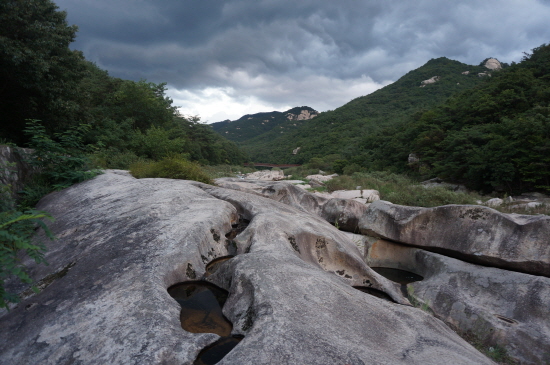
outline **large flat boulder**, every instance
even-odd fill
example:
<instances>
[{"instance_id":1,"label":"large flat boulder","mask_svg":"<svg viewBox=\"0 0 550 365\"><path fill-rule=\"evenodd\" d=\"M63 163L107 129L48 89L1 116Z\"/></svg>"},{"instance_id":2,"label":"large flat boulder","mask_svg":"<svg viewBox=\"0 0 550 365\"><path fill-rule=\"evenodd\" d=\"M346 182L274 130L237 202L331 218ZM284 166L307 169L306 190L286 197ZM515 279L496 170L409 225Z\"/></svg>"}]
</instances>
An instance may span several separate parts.
<instances>
[{"instance_id":1,"label":"large flat boulder","mask_svg":"<svg viewBox=\"0 0 550 365\"><path fill-rule=\"evenodd\" d=\"M509 356L523 364L545 364L550 362L550 278L477 265L472 264L431 252L383 240L371 239L366 246L366 262L373 267L381 267L405 270L423 276L423 280L408 284L409 292L433 314L447 323L459 333L477 343L490 353L490 349L504 348Z\"/></svg>"},{"instance_id":2,"label":"large flat boulder","mask_svg":"<svg viewBox=\"0 0 550 365\"><path fill-rule=\"evenodd\" d=\"M359 226L362 233L402 243L420 247L470 262L538 275L550 276L550 216L540 215L536 216L528 215L504 214L487 207L468 205L450 205L431 208L410 207L393 204L383 201L376 201L371 204L360 221Z\"/></svg>"},{"instance_id":3,"label":"large flat boulder","mask_svg":"<svg viewBox=\"0 0 550 365\"><path fill-rule=\"evenodd\" d=\"M16 307L0 315L0 360L10 364L192 364L201 350L218 339L218 335L207 333L191 333L181 329L179 304L167 293L167 288L179 282L204 279L207 264L218 257L236 254L207 279L228 290L229 296L222 311L233 324L233 334L245 335L243 340L218 364L360 364L375 363L440 364L442 360L454 364L488 364L492 363L440 321L408 304L397 286L372 271L362 260L361 254L347 236L317 216L260 196L193 182L164 179L134 179L123 174L106 173L91 180L45 197L38 206L57 218L50 226L59 239L48 244L48 266L29 264L32 277L44 283L42 292L27 297ZM354 289L355 284L384 292L393 301L387 301ZM243 231L231 239L232 225L245 220L251 221ZM11 283L7 288L22 292L27 288Z\"/></svg>"},{"instance_id":4,"label":"large flat boulder","mask_svg":"<svg viewBox=\"0 0 550 365\"><path fill-rule=\"evenodd\" d=\"M331 196L332 195L324 196L310 193L295 185L287 182L244 181L232 178L221 178L216 180L216 184L222 187L254 194L268 198L291 206L295 208L318 216L342 230L352 232L359 232L359 221L367 209L367 205L351 199L344 199ZM375 190L362 190L366 192L371 192Z\"/></svg>"}]
</instances>

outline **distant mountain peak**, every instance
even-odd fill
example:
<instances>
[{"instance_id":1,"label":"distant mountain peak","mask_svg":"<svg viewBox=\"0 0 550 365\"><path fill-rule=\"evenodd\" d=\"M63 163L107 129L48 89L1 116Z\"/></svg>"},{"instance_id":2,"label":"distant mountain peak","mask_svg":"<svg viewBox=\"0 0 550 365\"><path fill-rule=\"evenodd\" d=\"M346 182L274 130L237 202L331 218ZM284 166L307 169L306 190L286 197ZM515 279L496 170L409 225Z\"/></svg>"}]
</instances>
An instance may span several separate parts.
<instances>
[{"instance_id":1,"label":"distant mountain peak","mask_svg":"<svg viewBox=\"0 0 550 365\"><path fill-rule=\"evenodd\" d=\"M502 65L501 64L497 59L493 58L488 58L490 59L487 59L484 65L487 68L491 70L498 70L502 69Z\"/></svg>"},{"instance_id":2,"label":"distant mountain peak","mask_svg":"<svg viewBox=\"0 0 550 365\"><path fill-rule=\"evenodd\" d=\"M310 108L303 108L305 109L301 109L299 113L291 112L287 112L285 115L288 120L309 120L315 117L319 114L318 112ZM295 110L296 108L292 109L290 110Z\"/></svg>"}]
</instances>

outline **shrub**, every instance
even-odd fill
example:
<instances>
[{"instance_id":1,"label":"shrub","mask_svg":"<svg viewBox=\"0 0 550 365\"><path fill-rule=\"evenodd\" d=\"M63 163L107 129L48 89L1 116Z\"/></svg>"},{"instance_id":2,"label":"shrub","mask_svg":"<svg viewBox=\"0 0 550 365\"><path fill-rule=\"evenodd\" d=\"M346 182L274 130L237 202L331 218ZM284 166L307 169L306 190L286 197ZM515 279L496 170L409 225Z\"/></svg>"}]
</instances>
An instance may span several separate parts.
<instances>
[{"instance_id":1,"label":"shrub","mask_svg":"<svg viewBox=\"0 0 550 365\"><path fill-rule=\"evenodd\" d=\"M30 147L34 151L26 161L39 172L25 187L22 193L23 197L20 203L23 207L33 207L43 195L55 190L59 190L93 177L101 172L97 170L90 170L91 162L85 154L86 150L82 140L86 132L90 129L89 125L81 124L62 133L55 133L53 139L48 135L44 127L35 120L27 122L26 134L30 136Z\"/></svg>"},{"instance_id":2,"label":"shrub","mask_svg":"<svg viewBox=\"0 0 550 365\"><path fill-rule=\"evenodd\" d=\"M125 170L129 169L130 165L139 162L146 162L150 160L138 156L132 151L120 151L114 148L108 148L110 149L102 150L98 151L91 155L90 158L93 164L98 166L102 168L111 169L121 169Z\"/></svg>"},{"instance_id":3,"label":"shrub","mask_svg":"<svg viewBox=\"0 0 550 365\"><path fill-rule=\"evenodd\" d=\"M41 243L31 244L31 238L37 225L43 228L50 239L55 239L42 220L44 218L52 219L51 216L44 212L34 210L30 210L25 212L14 211L0 212L0 308L8 308L8 303L16 303L20 300L16 294L7 292L4 287L5 281L8 277L15 276L25 283L31 283L32 281L21 262L21 253L24 253L36 261L36 263L43 263L47 264L44 258L45 246ZM37 288L33 287L33 291L37 292Z\"/></svg>"},{"instance_id":4,"label":"shrub","mask_svg":"<svg viewBox=\"0 0 550 365\"><path fill-rule=\"evenodd\" d=\"M140 162L130 165L130 173L137 178L165 178L189 180L193 180L209 184L213 183L209 175L204 172L199 164L187 160L180 156L172 155L155 162Z\"/></svg>"}]
</instances>

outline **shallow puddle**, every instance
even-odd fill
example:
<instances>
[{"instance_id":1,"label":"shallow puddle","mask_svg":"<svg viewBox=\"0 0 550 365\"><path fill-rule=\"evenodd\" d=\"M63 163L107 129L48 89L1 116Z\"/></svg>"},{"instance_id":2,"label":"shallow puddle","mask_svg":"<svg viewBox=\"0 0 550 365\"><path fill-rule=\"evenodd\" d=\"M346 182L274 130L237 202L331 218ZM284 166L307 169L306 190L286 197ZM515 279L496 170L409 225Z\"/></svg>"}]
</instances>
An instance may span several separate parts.
<instances>
[{"instance_id":1,"label":"shallow puddle","mask_svg":"<svg viewBox=\"0 0 550 365\"><path fill-rule=\"evenodd\" d=\"M414 273L407 271L398 269L381 267L371 267L374 271L388 279L394 282L401 284L408 284L416 281L420 281L424 279L423 277Z\"/></svg>"},{"instance_id":2,"label":"shallow puddle","mask_svg":"<svg viewBox=\"0 0 550 365\"><path fill-rule=\"evenodd\" d=\"M226 300L228 295L227 291L207 282L187 282L174 285L168 289L168 293L181 305L180 319L181 325L184 330L194 333L214 333L224 337L231 335L232 325L224 316L222 312L222 307Z\"/></svg>"},{"instance_id":3,"label":"shallow puddle","mask_svg":"<svg viewBox=\"0 0 550 365\"><path fill-rule=\"evenodd\" d=\"M219 340L203 349L199 354L194 364L199 365L207 365L216 364L240 342L243 337L237 335L231 336L232 325L223 314L222 309L228 295L227 291L205 281L183 282L169 287L167 292L181 305L180 319L181 325L184 330L194 333L214 333L222 337ZM210 262L211 270L215 271L221 264L232 257L225 257Z\"/></svg>"}]
</instances>

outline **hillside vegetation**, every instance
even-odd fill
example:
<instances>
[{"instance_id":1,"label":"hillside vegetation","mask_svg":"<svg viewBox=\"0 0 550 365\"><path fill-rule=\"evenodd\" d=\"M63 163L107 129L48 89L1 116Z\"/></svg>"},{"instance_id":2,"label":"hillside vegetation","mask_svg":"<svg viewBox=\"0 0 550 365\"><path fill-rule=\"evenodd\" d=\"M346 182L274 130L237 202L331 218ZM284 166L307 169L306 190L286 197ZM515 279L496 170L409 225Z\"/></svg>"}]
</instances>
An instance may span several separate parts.
<instances>
[{"instance_id":1,"label":"hillside vegetation","mask_svg":"<svg viewBox=\"0 0 550 365\"><path fill-rule=\"evenodd\" d=\"M545 44L534 49L519 62L503 66L502 70L487 70L484 60L479 66L471 66L444 58L432 59L423 66L408 73L397 81L369 95L358 98L335 110L322 113L315 118L288 129L274 128L251 138L240 136L239 143L255 162L329 164L325 168L334 172L350 174L354 172L387 171L407 174L422 179L437 177L463 184L472 189L485 193L495 191L514 195L528 191L550 191L550 46ZM421 82L439 75L439 81L421 87ZM299 153L291 154L299 146Z\"/></svg>"},{"instance_id":2,"label":"hillside vegetation","mask_svg":"<svg viewBox=\"0 0 550 365\"><path fill-rule=\"evenodd\" d=\"M210 124L213 130L232 141L239 142L245 142L261 134L274 130L279 133L285 129L299 128L307 119L299 119L300 115L305 112L308 118L318 115L318 112L311 108L306 106L292 108L284 112L276 111L252 114L248 114L235 121L224 121Z\"/></svg>"},{"instance_id":3,"label":"hillside vegetation","mask_svg":"<svg viewBox=\"0 0 550 365\"><path fill-rule=\"evenodd\" d=\"M351 155L356 152L362 139L387 126L398 124L415 112L433 107L458 91L469 89L484 82L484 78L478 77L478 73L488 71L484 66L471 66L445 58L431 59L423 66L406 74L397 81L371 94L357 98L333 111L323 112L313 119L305 121L292 128L275 128L245 140L232 139L230 132L227 137L238 142L249 154L252 160L259 162L282 163L304 163L315 157L321 157L331 154ZM421 82L435 76L440 76L439 82L421 87ZM291 151L300 146L300 152L294 156ZM470 71L469 75L462 75L463 71Z\"/></svg>"},{"instance_id":4,"label":"hillside vegetation","mask_svg":"<svg viewBox=\"0 0 550 365\"><path fill-rule=\"evenodd\" d=\"M383 169L401 172L411 171L411 167L420 175L426 177L438 176L445 179L466 184L470 188L486 192L495 190L515 194L535 189L550 191L550 45L542 45L525 56L522 61L498 72L493 72L491 78L486 78L483 83L469 90L456 94L439 105L402 121L394 126L389 126L361 140L359 148L349 159L368 170L378 170ZM420 161L412 166L407 165L407 156L413 152Z\"/></svg>"}]
</instances>

